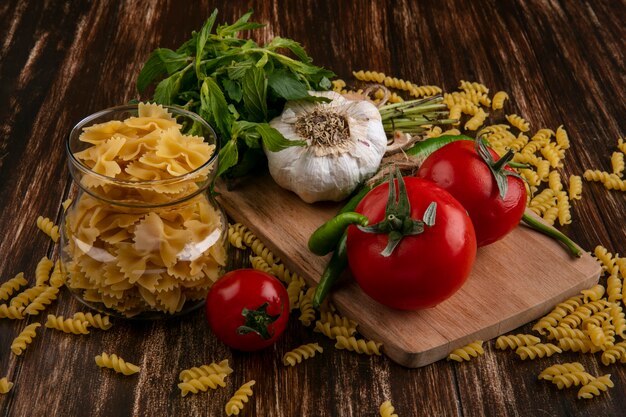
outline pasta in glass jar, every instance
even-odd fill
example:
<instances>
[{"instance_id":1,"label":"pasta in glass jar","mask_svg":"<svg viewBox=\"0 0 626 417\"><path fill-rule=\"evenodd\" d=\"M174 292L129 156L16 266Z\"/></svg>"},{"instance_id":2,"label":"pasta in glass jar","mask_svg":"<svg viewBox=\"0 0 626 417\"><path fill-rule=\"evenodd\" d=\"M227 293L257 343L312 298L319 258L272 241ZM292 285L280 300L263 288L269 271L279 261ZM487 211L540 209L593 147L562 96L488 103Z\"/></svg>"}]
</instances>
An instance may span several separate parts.
<instances>
[{"instance_id":1,"label":"pasta in glass jar","mask_svg":"<svg viewBox=\"0 0 626 417\"><path fill-rule=\"evenodd\" d=\"M210 287L225 271L228 256L227 221L223 212L207 190L216 176L218 160L217 138L211 127L196 114L177 108L140 103L108 109L85 118L74 127L67 141L68 162L72 178L79 188L78 194L65 213L61 226L62 267L67 276L66 285L81 302L99 311L118 316L147 318L186 313L202 305Z\"/></svg>"}]
</instances>

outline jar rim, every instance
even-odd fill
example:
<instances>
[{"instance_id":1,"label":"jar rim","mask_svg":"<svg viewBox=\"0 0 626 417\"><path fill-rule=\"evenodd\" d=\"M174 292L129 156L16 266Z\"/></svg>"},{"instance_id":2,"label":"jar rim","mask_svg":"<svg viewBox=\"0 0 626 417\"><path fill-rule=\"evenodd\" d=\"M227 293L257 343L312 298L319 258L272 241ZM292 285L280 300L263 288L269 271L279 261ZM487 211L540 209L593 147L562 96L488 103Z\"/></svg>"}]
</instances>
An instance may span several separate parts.
<instances>
[{"instance_id":1,"label":"jar rim","mask_svg":"<svg viewBox=\"0 0 626 417\"><path fill-rule=\"evenodd\" d=\"M197 173L209 166L217 160L220 149L219 138L214 129L201 117L195 113L175 106L161 105L164 109L170 110L175 113L189 117L193 120L198 122L208 129L210 133L215 139L215 149L213 155L203 164L197 168L187 173L170 178L155 180L146 180L132 181L119 179L95 172L76 158L70 147L70 142L74 132L87 126L88 123L108 113L123 111L138 110L138 104L130 104L111 107L96 112L80 120L71 130L65 141L67 155L71 164L85 174L109 182L109 183L124 186L151 185L155 186L162 185L170 185L193 178Z\"/></svg>"}]
</instances>

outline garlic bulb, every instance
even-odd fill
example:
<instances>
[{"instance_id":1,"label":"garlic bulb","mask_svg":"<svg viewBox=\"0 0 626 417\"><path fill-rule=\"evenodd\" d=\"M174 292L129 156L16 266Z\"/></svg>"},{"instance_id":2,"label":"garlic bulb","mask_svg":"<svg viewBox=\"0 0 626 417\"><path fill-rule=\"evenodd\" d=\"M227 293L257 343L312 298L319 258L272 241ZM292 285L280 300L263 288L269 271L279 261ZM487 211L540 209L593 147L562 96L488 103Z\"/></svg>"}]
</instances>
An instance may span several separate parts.
<instances>
[{"instance_id":1,"label":"garlic bulb","mask_svg":"<svg viewBox=\"0 0 626 417\"><path fill-rule=\"evenodd\" d=\"M278 152L265 151L271 176L280 186L294 192L307 203L326 200L339 201L347 197L362 182L376 173L386 148L387 141L379 111L374 105L366 101L350 101L335 92L310 92L310 94L331 99L329 103L318 103L303 101L292 101L287 103L282 114L271 121L270 125L276 129L288 140L306 140L306 146L292 146Z\"/></svg>"}]
</instances>

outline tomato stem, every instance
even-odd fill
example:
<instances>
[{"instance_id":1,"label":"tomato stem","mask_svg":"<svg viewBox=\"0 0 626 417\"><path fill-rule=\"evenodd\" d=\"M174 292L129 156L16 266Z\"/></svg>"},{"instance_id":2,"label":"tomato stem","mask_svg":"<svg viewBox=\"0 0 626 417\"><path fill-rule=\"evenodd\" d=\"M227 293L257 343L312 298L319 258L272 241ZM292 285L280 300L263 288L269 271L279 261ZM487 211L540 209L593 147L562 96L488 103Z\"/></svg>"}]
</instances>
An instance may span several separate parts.
<instances>
[{"instance_id":1,"label":"tomato stem","mask_svg":"<svg viewBox=\"0 0 626 417\"><path fill-rule=\"evenodd\" d=\"M283 311L277 315L273 316L266 311L270 303L266 302L254 310L244 308L241 313L245 320L245 324L237 328L237 333L241 335L251 333L255 333L265 340L269 339L273 336L274 332L270 333L268 329L269 325L278 320ZM282 304L281 309L285 307Z\"/></svg>"},{"instance_id":2,"label":"tomato stem","mask_svg":"<svg viewBox=\"0 0 626 417\"><path fill-rule=\"evenodd\" d=\"M539 232L557 240L565 245L571 254L577 257L581 257L582 255L581 249L577 247L574 242L565 235L559 231L555 229L544 224L533 217L525 213L522 218L523 222L533 229Z\"/></svg>"}]
</instances>

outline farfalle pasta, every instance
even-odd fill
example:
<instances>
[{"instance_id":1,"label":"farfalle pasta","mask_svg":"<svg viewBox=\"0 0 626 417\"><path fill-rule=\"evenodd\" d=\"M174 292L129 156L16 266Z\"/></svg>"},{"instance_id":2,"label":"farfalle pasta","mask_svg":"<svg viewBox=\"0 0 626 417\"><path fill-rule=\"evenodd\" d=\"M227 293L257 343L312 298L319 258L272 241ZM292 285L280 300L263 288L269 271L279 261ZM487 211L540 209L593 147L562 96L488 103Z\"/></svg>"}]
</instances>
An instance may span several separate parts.
<instances>
[{"instance_id":1,"label":"farfalle pasta","mask_svg":"<svg viewBox=\"0 0 626 417\"><path fill-rule=\"evenodd\" d=\"M184 310L186 303L202 300L213 282L221 275L227 259L227 224L221 209L204 193L216 171L215 146L197 134L201 129L193 119L176 118L160 105L139 103L135 115L119 120L108 121L83 128L74 145L72 173L82 190L65 214L64 270L68 273L67 285L86 301L113 314L131 316L148 311L173 314Z\"/></svg>"}]
</instances>

